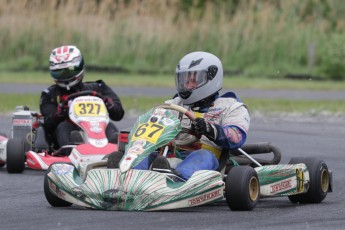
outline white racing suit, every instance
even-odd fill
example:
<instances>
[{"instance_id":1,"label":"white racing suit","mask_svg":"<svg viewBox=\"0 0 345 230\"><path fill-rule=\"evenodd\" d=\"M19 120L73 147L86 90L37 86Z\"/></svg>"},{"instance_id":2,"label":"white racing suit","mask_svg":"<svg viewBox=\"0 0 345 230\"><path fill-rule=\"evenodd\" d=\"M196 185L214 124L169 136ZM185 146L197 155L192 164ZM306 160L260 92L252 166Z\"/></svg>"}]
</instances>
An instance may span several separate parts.
<instances>
[{"instance_id":1,"label":"white racing suit","mask_svg":"<svg viewBox=\"0 0 345 230\"><path fill-rule=\"evenodd\" d=\"M204 113L196 113L196 117L203 117L207 123L208 122L214 125L217 138L213 141L209 140L206 136L202 136L199 144L194 144L192 148L179 150L179 156L184 160L176 165L171 165L179 175L181 177L187 181L195 171L202 170L217 170L219 165L218 160L223 148L230 149L236 149L241 147L244 143L246 139L250 124L250 117L246 106L238 99L234 93L229 92L219 97L218 96L211 107ZM179 105L184 107L190 109L188 106L184 106L180 97L175 97L175 98L165 102ZM182 126L188 128L191 126L191 121L186 117L182 119ZM148 169L149 162L145 163L144 164L140 164L135 168L142 169Z\"/></svg>"}]
</instances>

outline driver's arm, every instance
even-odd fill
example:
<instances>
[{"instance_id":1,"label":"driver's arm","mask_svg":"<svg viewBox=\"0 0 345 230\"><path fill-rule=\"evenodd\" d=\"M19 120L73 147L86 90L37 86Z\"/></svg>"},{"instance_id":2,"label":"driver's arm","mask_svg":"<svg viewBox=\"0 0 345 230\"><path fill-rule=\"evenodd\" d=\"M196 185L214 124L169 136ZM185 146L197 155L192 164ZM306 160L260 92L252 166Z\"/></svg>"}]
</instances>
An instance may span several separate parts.
<instances>
[{"instance_id":1,"label":"driver's arm","mask_svg":"<svg viewBox=\"0 0 345 230\"><path fill-rule=\"evenodd\" d=\"M249 130L250 122L250 117L247 108L243 105L227 114L226 111L222 119L222 125L214 125L217 130L217 137L214 141L216 144L224 148L232 149L236 149L241 147L245 143L247 136L247 131Z\"/></svg>"},{"instance_id":2,"label":"driver's arm","mask_svg":"<svg viewBox=\"0 0 345 230\"><path fill-rule=\"evenodd\" d=\"M124 110L122 106L121 102L119 98L113 90L102 81L101 80L97 80L99 81L96 81L97 85L97 87L95 90L103 95L104 97L109 98L111 99L114 106L112 106L109 108L108 109L110 119L114 120L115 121L119 121L123 118L124 114Z\"/></svg>"},{"instance_id":3,"label":"driver's arm","mask_svg":"<svg viewBox=\"0 0 345 230\"><path fill-rule=\"evenodd\" d=\"M43 116L44 120L44 126L48 132L53 132L58 124L62 121L64 120L64 118L60 116L58 116L58 104L55 98L51 95L50 96L49 90L46 90L41 93L40 102L40 112Z\"/></svg>"}]
</instances>

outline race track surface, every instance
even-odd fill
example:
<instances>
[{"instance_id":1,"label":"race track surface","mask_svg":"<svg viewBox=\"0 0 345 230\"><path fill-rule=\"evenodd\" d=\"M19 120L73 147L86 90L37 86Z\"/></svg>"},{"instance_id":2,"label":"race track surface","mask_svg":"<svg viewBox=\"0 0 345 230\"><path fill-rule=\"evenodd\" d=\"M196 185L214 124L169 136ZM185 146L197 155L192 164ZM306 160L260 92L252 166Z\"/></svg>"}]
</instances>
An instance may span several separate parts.
<instances>
[{"instance_id":1,"label":"race track surface","mask_svg":"<svg viewBox=\"0 0 345 230\"><path fill-rule=\"evenodd\" d=\"M136 212L102 211L83 209L73 206L69 208L54 208L49 205L45 198L43 191L43 181L44 171L25 170L23 174L8 174L5 168L0 169L0 229L120 229L124 230L129 229L182 229L266 229L344 229L345 223L345 172L344 168L345 162L345 125L334 122L325 123L321 122L304 120L289 120L278 118L257 118L253 117L251 128L247 143L270 142L280 147L283 155L281 163L287 163L291 157L318 157L324 160L333 173L334 192L328 194L325 200L320 204L297 205L290 203L287 197L266 199L261 200L253 211L247 212L238 212L230 211L225 202L221 202L201 207L160 212ZM10 117L3 117L0 121L1 130L10 133ZM132 118L128 118L117 124L119 128L130 127L134 120Z\"/></svg>"},{"instance_id":2,"label":"race track surface","mask_svg":"<svg viewBox=\"0 0 345 230\"><path fill-rule=\"evenodd\" d=\"M252 117L251 128L247 143L270 142L278 146L282 152L282 164L288 163L291 157L307 157L312 156L322 158L333 172L334 192L328 194L325 200L320 204L297 205L290 203L287 197L266 199L261 200L253 211L247 212L238 212L230 211L225 202L221 202L201 207L160 212L134 212L102 211L82 209L75 206L68 208L54 208L49 205L45 198L43 191L44 171L25 170L23 174L7 174L6 168L0 168L0 229L127 229L254 229L344 229L345 223L345 169L345 119L341 117L299 117L280 115L273 118L255 114ZM266 98L288 98L292 100L302 98L311 100L328 99L345 99L345 92L303 91L247 90L236 91L240 96ZM161 89L117 87L113 89L120 95L149 96L169 96L175 93L174 89ZM0 93L38 93L48 86L40 85L1 84ZM0 131L10 136L11 132L11 116L1 116L0 121ZM131 127L136 118L127 116L123 121L115 123L119 129Z\"/></svg>"},{"instance_id":3,"label":"race track surface","mask_svg":"<svg viewBox=\"0 0 345 230\"><path fill-rule=\"evenodd\" d=\"M245 98L270 98L283 99L296 100L300 99L313 100L340 100L345 99L345 91L321 91L323 90L315 91L291 90L278 90L244 89L222 89L221 94L229 91L233 91L239 96ZM153 97L158 96L164 96L171 97L176 94L176 90L173 88L164 88L142 87L111 87L119 96L149 96ZM35 93L39 94L41 92L45 89L49 87L49 85L31 85L6 83L2 83L0 86L0 92L9 94L14 93Z\"/></svg>"}]
</instances>

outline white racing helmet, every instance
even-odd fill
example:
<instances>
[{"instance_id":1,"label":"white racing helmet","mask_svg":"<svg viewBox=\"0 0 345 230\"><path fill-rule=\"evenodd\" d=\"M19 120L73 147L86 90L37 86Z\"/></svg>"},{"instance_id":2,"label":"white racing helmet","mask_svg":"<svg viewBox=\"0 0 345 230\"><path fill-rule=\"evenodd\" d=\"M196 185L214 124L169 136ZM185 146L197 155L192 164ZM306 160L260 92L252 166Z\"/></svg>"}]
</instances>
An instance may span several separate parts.
<instances>
[{"instance_id":1,"label":"white racing helmet","mask_svg":"<svg viewBox=\"0 0 345 230\"><path fill-rule=\"evenodd\" d=\"M65 88L68 90L78 84L82 79L84 75L84 60L80 51L76 46L63 46L56 48L51 52L49 62L49 67L51 76L59 87Z\"/></svg>"},{"instance_id":2,"label":"white racing helmet","mask_svg":"<svg viewBox=\"0 0 345 230\"><path fill-rule=\"evenodd\" d=\"M218 57L210 53L204 52L192 52L183 57L180 61L176 68L176 77L175 82L178 93L182 100L183 104L192 105L208 97L213 95L218 92L222 88L223 76L223 69L222 64Z\"/></svg>"}]
</instances>

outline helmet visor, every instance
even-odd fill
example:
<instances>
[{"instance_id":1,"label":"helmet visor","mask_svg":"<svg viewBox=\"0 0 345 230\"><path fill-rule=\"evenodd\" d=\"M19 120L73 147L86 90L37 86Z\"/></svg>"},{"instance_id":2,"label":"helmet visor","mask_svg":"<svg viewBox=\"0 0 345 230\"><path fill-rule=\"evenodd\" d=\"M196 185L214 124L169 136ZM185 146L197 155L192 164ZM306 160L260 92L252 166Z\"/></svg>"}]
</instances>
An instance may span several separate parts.
<instances>
[{"instance_id":1,"label":"helmet visor","mask_svg":"<svg viewBox=\"0 0 345 230\"><path fill-rule=\"evenodd\" d=\"M51 75L54 79L55 80L59 82L67 82L74 79L76 77L80 74L81 70L72 70L68 68L63 69L51 70Z\"/></svg>"},{"instance_id":2,"label":"helmet visor","mask_svg":"<svg viewBox=\"0 0 345 230\"><path fill-rule=\"evenodd\" d=\"M185 91L191 91L202 86L206 84L208 80L207 75L207 71L205 70L201 71L194 71L178 72L176 76L176 84L178 92Z\"/></svg>"}]
</instances>

